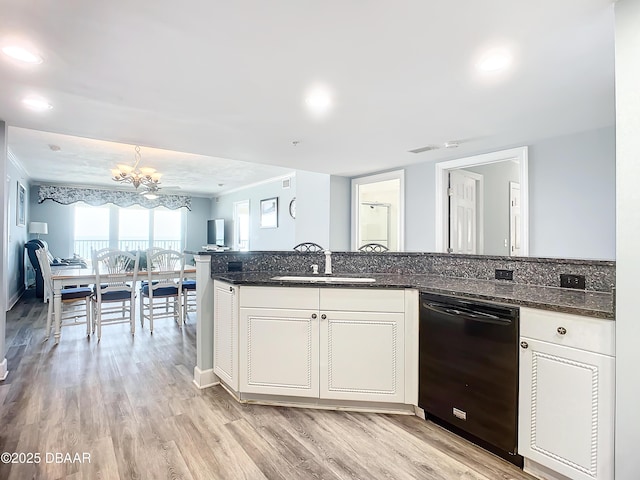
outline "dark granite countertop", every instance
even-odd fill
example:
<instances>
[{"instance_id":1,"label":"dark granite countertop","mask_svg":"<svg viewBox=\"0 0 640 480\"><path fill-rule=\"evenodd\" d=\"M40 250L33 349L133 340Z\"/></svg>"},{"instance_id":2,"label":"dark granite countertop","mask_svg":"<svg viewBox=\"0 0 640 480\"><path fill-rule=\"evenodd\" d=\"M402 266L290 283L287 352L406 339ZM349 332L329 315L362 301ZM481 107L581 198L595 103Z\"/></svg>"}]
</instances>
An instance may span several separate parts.
<instances>
[{"instance_id":1,"label":"dark granite countertop","mask_svg":"<svg viewBox=\"0 0 640 480\"><path fill-rule=\"evenodd\" d=\"M273 276L310 276L310 274L281 272L236 272L213 274L213 278L238 285L283 286L297 286L332 288L336 287L349 288L411 288L426 292L497 302L607 319L614 319L613 295L609 293L577 290L553 287L518 284L513 284L507 281L473 279L432 275L380 274L361 273L357 274L333 275L333 277L363 277L374 278L376 282L366 283L352 283L346 282L332 283L301 281L292 281L272 280Z\"/></svg>"}]
</instances>

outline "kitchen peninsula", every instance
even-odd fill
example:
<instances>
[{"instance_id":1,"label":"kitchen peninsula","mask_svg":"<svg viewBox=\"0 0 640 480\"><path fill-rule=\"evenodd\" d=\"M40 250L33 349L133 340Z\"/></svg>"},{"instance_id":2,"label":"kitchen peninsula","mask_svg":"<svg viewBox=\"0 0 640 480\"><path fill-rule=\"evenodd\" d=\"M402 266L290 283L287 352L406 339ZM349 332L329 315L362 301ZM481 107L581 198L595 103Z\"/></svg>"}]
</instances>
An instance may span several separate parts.
<instances>
[{"instance_id":1,"label":"kitchen peninsula","mask_svg":"<svg viewBox=\"0 0 640 480\"><path fill-rule=\"evenodd\" d=\"M201 388L220 383L239 401L275 404L422 414L418 406L419 294L425 292L495 304L520 306L520 346L519 453L525 457L525 470L541 476L545 468L572 478L610 478L613 430L613 368L615 356L613 290L615 278L615 262L600 261L470 256L424 253L334 253L332 281L315 280L311 265L323 266L324 255L290 252L230 252L210 254L196 251L198 289L197 363L193 381ZM564 415L568 426L593 432L587 441L579 437L569 446L555 444L557 421L543 400L562 406L568 397L579 408ZM560 274L584 276L586 290L560 288ZM496 269L510 271L514 280L495 280ZM558 383L567 387L556 392Z\"/></svg>"}]
</instances>

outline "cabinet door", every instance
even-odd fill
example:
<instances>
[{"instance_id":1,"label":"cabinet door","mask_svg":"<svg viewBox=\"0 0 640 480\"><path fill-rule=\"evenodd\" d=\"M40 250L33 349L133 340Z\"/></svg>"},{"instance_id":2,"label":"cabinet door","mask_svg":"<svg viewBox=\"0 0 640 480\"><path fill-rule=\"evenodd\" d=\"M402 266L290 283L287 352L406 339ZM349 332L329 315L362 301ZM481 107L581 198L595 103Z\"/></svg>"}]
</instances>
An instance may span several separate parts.
<instances>
[{"instance_id":1,"label":"cabinet door","mask_svg":"<svg viewBox=\"0 0 640 480\"><path fill-rule=\"evenodd\" d=\"M320 311L320 398L404 403L404 313Z\"/></svg>"},{"instance_id":2,"label":"cabinet door","mask_svg":"<svg viewBox=\"0 0 640 480\"><path fill-rule=\"evenodd\" d=\"M584 479L608 480L613 478L615 358L608 356L522 337L521 338L520 360L519 421L519 454L575 480Z\"/></svg>"},{"instance_id":3,"label":"cabinet door","mask_svg":"<svg viewBox=\"0 0 640 480\"><path fill-rule=\"evenodd\" d=\"M240 308L240 368L241 374L240 387L242 392L304 397L319 397L318 369L318 347L319 339L317 310L304 310Z\"/></svg>"},{"instance_id":4,"label":"cabinet door","mask_svg":"<svg viewBox=\"0 0 640 480\"><path fill-rule=\"evenodd\" d=\"M214 373L231 388L238 391L238 379L238 287L216 281L214 285L214 336L213 340L214 348L213 354L214 368Z\"/></svg>"}]
</instances>

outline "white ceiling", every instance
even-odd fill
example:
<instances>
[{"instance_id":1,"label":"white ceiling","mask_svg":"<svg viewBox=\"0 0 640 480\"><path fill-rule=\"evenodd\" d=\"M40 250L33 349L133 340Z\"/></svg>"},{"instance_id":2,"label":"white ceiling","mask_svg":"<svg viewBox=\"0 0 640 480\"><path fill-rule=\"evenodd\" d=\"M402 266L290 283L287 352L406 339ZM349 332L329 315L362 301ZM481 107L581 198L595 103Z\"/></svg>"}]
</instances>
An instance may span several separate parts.
<instances>
[{"instance_id":1,"label":"white ceiling","mask_svg":"<svg viewBox=\"0 0 640 480\"><path fill-rule=\"evenodd\" d=\"M408 1L404 0L244 1L196 0L181 4L166 0L140 2L113 0L102 2L1 0L0 44L16 38L27 41L45 57L42 65L25 67L0 58L0 118L12 126L8 145L36 178L51 181L63 168L71 183L95 183L109 175L115 157L133 153L131 145L142 144L142 163L164 171L164 184L178 184L187 192L213 194L218 183L232 184L230 178L219 180L215 164L227 159L342 175L354 175L430 160L486 151L614 124L614 25L612 0L490 0ZM495 46L511 50L514 61L511 69L497 74L481 74L473 67L482 53ZM309 114L304 105L304 95L313 84L323 84L333 93L335 105L328 115L320 119ZM55 108L42 114L25 109L19 101L31 92L47 98ZM127 144L102 153L106 145L22 130L29 129ZM406 151L427 145L467 139L456 151L443 149L417 154ZM189 153L177 161L156 157L144 146ZM249 174L255 166L233 168L225 163L231 175ZM48 143L65 144L59 153L50 151ZM262 170L253 177L282 173Z\"/></svg>"}]
</instances>

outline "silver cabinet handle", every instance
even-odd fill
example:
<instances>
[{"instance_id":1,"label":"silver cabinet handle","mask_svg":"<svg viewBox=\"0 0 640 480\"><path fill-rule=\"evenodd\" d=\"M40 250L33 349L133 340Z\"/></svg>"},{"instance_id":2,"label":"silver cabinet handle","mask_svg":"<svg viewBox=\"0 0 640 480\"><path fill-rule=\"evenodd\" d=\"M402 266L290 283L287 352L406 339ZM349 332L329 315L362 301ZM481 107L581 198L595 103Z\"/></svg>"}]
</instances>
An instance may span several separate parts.
<instances>
[{"instance_id":1,"label":"silver cabinet handle","mask_svg":"<svg viewBox=\"0 0 640 480\"><path fill-rule=\"evenodd\" d=\"M557 333L560 335L565 335L567 332L566 328L562 327L558 327L557 329Z\"/></svg>"},{"instance_id":2,"label":"silver cabinet handle","mask_svg":"<svg viewBox=\"0 0 640 480\"><path fill-rule=\"evenodd\" d=\"M317 313L316 315L315 313L311 315L312 320L313 319L316 319L317 317Z\"/></svg>"},{"instance_id":3,"label":"silver cabinet handle","mask_svg":"<svg viewBox=\"0 0 640 480\"><path fill-rule=\"evenodd\" d=\"M325 320L327 318L326 314L322 314L321 317L322 320Z\"/></svg>"},{"instance_id":4,"label":"silver cabinet handle","mask_svg":"<svg viewBox=\"0 0 640 480\"><path fill-rule=\"evenodd\" d=\"M520 344L520 345L523 349L527 349L528 347L528 343L526 341L522 341Z\"/></svg>"}]
</instances>

